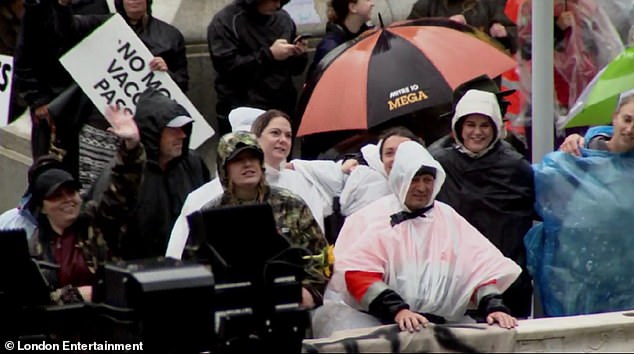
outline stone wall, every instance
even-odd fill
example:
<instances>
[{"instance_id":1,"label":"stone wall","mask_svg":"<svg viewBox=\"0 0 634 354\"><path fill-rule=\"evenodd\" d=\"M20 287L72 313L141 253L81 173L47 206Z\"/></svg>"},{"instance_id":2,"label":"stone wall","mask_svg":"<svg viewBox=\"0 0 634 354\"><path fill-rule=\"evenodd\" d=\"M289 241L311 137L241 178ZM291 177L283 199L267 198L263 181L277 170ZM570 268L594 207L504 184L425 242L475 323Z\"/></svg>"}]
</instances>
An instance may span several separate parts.
<instances>
[{"instance_id":1,"label":"stone wall","mask_svg":"<svg viewBox=\"0 0 634 354\"><path fill-rule=\"evenodd\" d=\"M634 313L630 311L586 315L565 317L522 320L517 328L509 330L483 324L443 325L438 328L431 326L418 332L411 333L398 331L395 325L335 332L331 337L304 341L303 352L321 353L344 352L352 348L358 353L394 352L395 347L402 353L457 352L468 352L467 348L481 353L506 352L528 353L567 352L634 352ZM453 336L445 334L449 331Z\"/></svg>"},{"instance_id":2,"label":"stone wall","mask_svg":"<svg viewBox=\"0 0 634 354\"><path fill-rule=\"evenodd\" d=\"M31 163L30 154L30 144L28 138L29 136L12 127L9 127L4 129L0 129L0 213L16 206L27 185L27 173L28 167Z\"/></svg>"}]
</instances>

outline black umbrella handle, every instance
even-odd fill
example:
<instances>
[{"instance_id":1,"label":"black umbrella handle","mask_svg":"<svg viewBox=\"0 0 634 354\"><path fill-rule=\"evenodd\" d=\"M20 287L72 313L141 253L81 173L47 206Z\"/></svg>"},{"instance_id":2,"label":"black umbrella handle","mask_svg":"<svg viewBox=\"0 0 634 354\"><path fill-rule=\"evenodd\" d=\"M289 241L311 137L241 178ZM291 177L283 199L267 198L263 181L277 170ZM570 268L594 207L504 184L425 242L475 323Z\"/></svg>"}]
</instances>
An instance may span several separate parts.
<instances>
[{"instance_id":1,"label":"black umbrella handle","mask_svg":"<svg viewBox=\"0 0 634 354\"><path fill-rule=\"evenodd\" d=\"M379 11L378 15L379 23L382 30L384 28L384 24L381 13Z\"/></svg>"}]
</instances>

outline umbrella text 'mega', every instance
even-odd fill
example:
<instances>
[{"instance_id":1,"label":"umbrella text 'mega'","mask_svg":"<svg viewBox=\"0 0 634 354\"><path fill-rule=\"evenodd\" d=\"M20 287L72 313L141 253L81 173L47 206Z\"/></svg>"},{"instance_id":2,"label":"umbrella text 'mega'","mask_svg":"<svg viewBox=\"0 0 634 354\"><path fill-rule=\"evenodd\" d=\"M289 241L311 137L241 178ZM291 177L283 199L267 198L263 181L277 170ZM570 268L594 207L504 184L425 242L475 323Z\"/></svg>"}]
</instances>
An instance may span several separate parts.
<instances>
[{"instance_id":1,"label":"umbrella text 'mega'","mask_svg":"<svg viewBox=\"0 0 634 354\"><path fill-rule=\"evenodd\" d=\"M404 106L424 100L428 98L428 95L422 90L421 90L417 84L413 84L399 89L391 92L389 96L388 105L389 111L400 108Z\"/></svg>"}]
</instances>

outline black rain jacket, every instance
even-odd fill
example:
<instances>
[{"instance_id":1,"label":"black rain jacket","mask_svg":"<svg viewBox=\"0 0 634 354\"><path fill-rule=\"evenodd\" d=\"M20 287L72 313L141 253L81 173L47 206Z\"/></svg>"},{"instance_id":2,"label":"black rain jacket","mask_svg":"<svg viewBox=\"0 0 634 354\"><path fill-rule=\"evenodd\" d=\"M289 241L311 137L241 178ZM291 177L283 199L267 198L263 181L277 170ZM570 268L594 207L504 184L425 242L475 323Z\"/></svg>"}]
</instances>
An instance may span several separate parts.
<instances>
[{"instance_id":1,"label":"black rain jacket","mask_svg":"<svg viewBox=\"0 0 634 354\"><path fill-rule=\"evenodd\" d=\"M121 234L119 248L124 260L164 256L173 224L180 213L187 195L210 180L210 173L202 158L195 151L188 149L193 124L189 124L182 129L188 135L184 142L182 155L170 161L164 171L160 168L158 162L161 133L170 120L177 116L189 115L183 107L155 89L147 89L139 98L135 118L141 134L141 140L147 153L147 161L137 203L126 228ZM105 189L106 174L102 174L92 191L98 195Z\"/></svg>"},{"instance_id":2,"label":"black rain jacket","mask_svg":"<svg viewBox=\"0 0 634 354\"><path fill-rule=\"evenodd\" d=\"M535 217L534 208L534 191L533 172L529 163L509 145L498 141L493 149L483 156L475 159L461 152L453 146L437 151L432 151L432 155L439 161L446 173L447 177L436 199L451 206L472 225L485 236L506 256L522 267L523 271L519 278L504 294L504 301L514 316L525 317L530 314L532 288L531 279L526 270L526 251L523 241L524 236L531 227Z\"/></svg>"},{"instance_id":3,"label":"black rain jacket","mask_svg":"<svg viewBox=\"0 0 634 354\"><path fill-rule=\"evenodd\" d=\"M303 73L308 61L307 55L293 56L283 61L275 61L269 48L276 39L285 39L291 44L296 37L296 26L288 13L283 10L276 11L273 15L263 15L256 11L257 0L235 0L215 15L208 27L208 45L213 66L216 72L215 88L217 93L217 102L216 111L218 115L226 117L233 108L247 106L265 109L279 109L291 115L294 113L297 96L297 90L293 84L292 77ZM289 1L281 1L283 5Z\"/></svg>"},{"instance_id":4,"label":"black rain jacket","mask_svg":"<svg viewBox=\"0 0 634 354\"><path fill-rule=\"evenodd\" d=\"M183 35L177 28L152 16L148 6L148 16L136 26L130 25L137 35L153 55L163 58L167 65L169 75L183 92L187 92L189 79L187 65L185 42ZM86 36L108 19L111 15L73 15L72 9L68 7L57 6L56 16L57 16L56 28L59 37L64 39L66 46L70 47ZM117 11L126 19L125 13L122 6L117 6Z\"/></svg>"}]
</instances>

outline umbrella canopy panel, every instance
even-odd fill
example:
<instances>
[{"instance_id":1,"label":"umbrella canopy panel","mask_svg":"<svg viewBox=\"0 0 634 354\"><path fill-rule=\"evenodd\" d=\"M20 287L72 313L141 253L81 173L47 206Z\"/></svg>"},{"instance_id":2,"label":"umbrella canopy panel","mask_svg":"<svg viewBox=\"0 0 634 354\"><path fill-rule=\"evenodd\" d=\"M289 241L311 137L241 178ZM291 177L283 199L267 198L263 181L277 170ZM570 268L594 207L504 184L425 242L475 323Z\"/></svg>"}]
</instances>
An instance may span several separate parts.
<instances>
[{"instance_id":1,"label":"umbrella canopy panel","mask_svg":"<svg viewBox=\"0 0 634 354\"><path fill-rule=\"evenodd\" d=\"M414 45L427 57L442 74L444 78L453 89L466 81L484 74L492 78L497 76L505 71L515 67L516 63L512 58L483 40L476 40L473 34L459 31L448 27L432 26L403 26L386 29L400 36Z\"/></svg>"},{"instance_id":2,"label":"umbrella canopy panel","mask_svg":"<svg viewBox=\"0 0 634 354\"><path fill-rule=\"evenodd\" d=\"M304 125L309 121L303 119L298 135L305 135L320 131L365 129L365 126L360 127L358 121L367 117L367 105L358 105L359 102L367 102L367 94L365 86L372 49L378 38L376 34L365 38L346 50L344 55L340 55L328 66L319 79L319 85L315 87L310 97L310 102L319 102L319 104L308 104L304 112L304 116L320 117L309 128ZM322 129L322 127L338 127L335 129Z\"/></svg>"},{"instance_id":3,"label":"umbrella canopy panel","mask_svg":"<svg viewBox=\"0 0 634 354\"><path fill-rule=\"evenodd\" d=\"M432 62L415 46L407 40L388 31L381 31L370 58L369 69L367 76L367 118L363 117L359 123L364 128L370 128L396 117L415 112L423 108L442 104L447 102L447 97L451 97L452 89Z\"/></svg>"},{"instance_id":4,"label":"umbrella canopy panel","mask_svg":"<svg viewBox=\"0 0 634 354\"><path fill-rule=\"evenodd\" d=\"M319 73L310 79L300 101L302 119L298 131L299 136L338 130L364 130L398 117L451 102L453 89L464 82L484 74L495 77L517 65L514 60L485 39L478 37L478 32L469 27L457 28L448 20L446 24L432 25L422 25L414 22L400 24L374 30L353 41L345 43L328 54L318 66Z\"/></svg>"},{"instance_id":5,"label":"umbrella canopy panel","mask_svg":"<svg viewBox=\"0 0 634 354\"><path fill-rule=\"evenodd\" d=\"M623 52L597 74L591 81L571 108L567 118L558 126L572 127L605 124L610 122L612 118L612 114L616 108L620 94L634 89L634 47L630 47Z\"/></svg>"}]
</instances>

